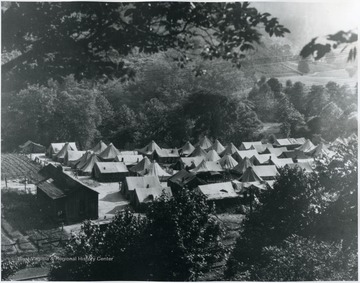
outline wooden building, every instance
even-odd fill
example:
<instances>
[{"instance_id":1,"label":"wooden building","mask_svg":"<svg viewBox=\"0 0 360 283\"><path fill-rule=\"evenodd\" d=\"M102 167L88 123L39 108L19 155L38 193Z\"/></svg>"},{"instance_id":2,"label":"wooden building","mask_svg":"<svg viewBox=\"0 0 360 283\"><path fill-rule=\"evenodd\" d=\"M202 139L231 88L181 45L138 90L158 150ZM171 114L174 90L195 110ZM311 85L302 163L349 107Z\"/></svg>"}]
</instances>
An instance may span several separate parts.
<instances>
[{"instance_id":1,"label":"wooden building","mask_svg":"<svg viewBox=\"0 0 360 283\"><path fill-rule=\"evenodd\" d=\"M125 178L130 175L130 174L125 164L121 162L96 162L94 166L93 167L93 175L96 180L100 182L117 182L124 181Z\"/></svg>"},{"instance_id":2,"label":"wooden building","mask_svg":"<svg viewBox=\"0 0 360 283\"><path fill-rule=\"evenodd\" d=\"M42 212L56 221L65 223L66 224L78 223L88 219L98 219L98 192L97 192L73 177L64 172L61 166L56 167L51 163L40 170L39 173L45 178L37 184L37 198L38 204Z\"/></svg>"}]
</instances>

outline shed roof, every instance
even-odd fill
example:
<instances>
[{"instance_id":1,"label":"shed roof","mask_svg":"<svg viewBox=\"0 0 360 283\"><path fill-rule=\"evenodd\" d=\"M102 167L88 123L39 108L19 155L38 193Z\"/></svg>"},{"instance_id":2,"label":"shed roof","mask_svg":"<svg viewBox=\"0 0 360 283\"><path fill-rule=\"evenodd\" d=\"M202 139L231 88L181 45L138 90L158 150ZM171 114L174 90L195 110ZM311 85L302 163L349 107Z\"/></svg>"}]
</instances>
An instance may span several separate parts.
<instances>
[{"instance_id":1,"label":"shed roof","mask_svg":"<svg viewBox=\"0 0 360 283\"><path fill-rule=\"evenodd\" d=\"M306 142L305 138L295 138L297 139L291 138L286 138L284 139L276 139L275 143L273 144L280 146L298 145L301 145L305 143Z\"/></svg>"},{"instance_id":2,"label":"shed roof","mask_svg":"<svg viewBox=\"0 0 360 283\"><path fill-rule=\"evenodd\" d=\"M208 200L218 200L232 198L236 198L240 197L236 193L233 187L231 182L224 182L222 183L217 183L202 185L198 185L198 189L201 193L205 195Z\"/></svg>"},{"instance_id":3,"label":"shed roof","mask_svg":"<svg viewBox=\"0 0 360 283\"><path fill-rule=\"evenodd\" d=\"M285 165L294 163L292 159L293 158L272 158L270 161L270 163L276 166L277 168L284 167Z\"/></svg>"},{"instance_id":4,"label":"shed roof","mask_svg":"<svg viewBox=\"0 0 360 283\"><path fill-rule=\"evenodd\" d=\"M235 193L241 194L247 191L250 187L254 187L259 189L262 190L266 190L266 184L267 183L258 181L250 182L246 182L232 181L234 189L237 192Z\"/></svg>"},{"instance_id":5,"label":"shed roof","mask_svg":"<svg viewBox=\"0 0 360 283\"><path fill-rule=\"evenodd\" d=\"M48 164L48 165L42 168L39 172L45 178L36 185L40 189L51 198L54 199L60 198L74 193L79 190L83 189L90 192L98 194L95 190L86 185L76 178L65 173L61 166L56 167L56 166L52 164Z\"/></svg>"},{"instance_id":6,"label":"shed roof","mask_svg":"<svg viewBox=\"0 0 360 283\"><path fill-rule=\"evenodd\" d=\"M151 187L149 188L137 188L135 189L135 193L140 204L141 203L146 203L151 202L158 198L163 194L167 195L169 197L173 197L171 189L168 187Z\"/></svg>"},{"instance_id":7,"label":"shed roof","mask_svg":"<svg viewBox=\"0 0 360 283\"><path fill-rule=\"evenodd\" d=\"M128 190L131 191L137 188L148 188L153 187L162 188L161 184L158 177L156 176L148 176L134 177L130 176L132 177L126 177L125 180Z\"/></svg>"},{"instance_id":8,"label":"shed roof","mask_svg":"<svg viewBox=\"0 0 360 283\"><path fill-rule=\"evenodd\" d=\"M184 169L181 170L172 176L168 179L168 182L170 182L183 186L185 185L194 179L197 178L195 174Z\"/></svg>"},{"instance_id":9,"label":"shed roof","mask_svg":"<svg viewBox=\"0 0 360 283\"><path fill-rule=\"evenodd\" d=\"M117 155L114 161L121 162L125 163L125 165L134 165L140 162L143 158L143 156L141 155Z\"/></svg>"},{"instance_id":10,"label":"shed roof","mask_svg":"<svg viewBox=\"0 0 360 283\"><path fill-rule=\"evenodd\" d=\"M63 191L54 184L54 179L50 178L48 178L38 183L37 186L40 189L48 196L52 199L57 199L65 197L66 195Z\"/></svg>"},{"instance_id":11,"label":"shed roof","mask_svg":"<svg viewBox=\"0 0 360 283\"><path fill-rule=\"evenodd\" d=\"M121 173L128 172L128 170L126 166L123 162L96 162L95 165L98 169L100 173L105 174Z\"/></svg>"},{"instance_id":12,"label":"shed roof","mask_svg":"<svg viewBox=\"0 0 360 283\"><path fill-rule=\"evenodd\" d=\"M139 155L138 151L134 150L136 151L120 151L119 155Z\"/></svg>"},{"instance_id":13,"label":"shed roof","mask_svg":"<svg viewBox=\"0 0 360 283\"><path fill-rule=\"evenodd\" d=\"M279 173L276 168L276 166L272 165L262 165L260 166L254 166L252 167L254 171L259 177L263 178L270 177L274 177L278 175Z\"/></svg>"}]
</instances>

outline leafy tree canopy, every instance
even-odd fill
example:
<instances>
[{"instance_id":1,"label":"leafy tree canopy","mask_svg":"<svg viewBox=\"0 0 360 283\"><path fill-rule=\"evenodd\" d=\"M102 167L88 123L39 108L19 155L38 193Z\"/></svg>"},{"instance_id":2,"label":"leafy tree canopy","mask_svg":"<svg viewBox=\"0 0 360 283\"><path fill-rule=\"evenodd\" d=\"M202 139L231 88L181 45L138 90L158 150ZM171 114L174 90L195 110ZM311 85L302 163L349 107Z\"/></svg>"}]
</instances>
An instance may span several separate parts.
<instances>
[{"instance_id":1,"label":"leafy tree canopy","mask_svg":"<svg viewBox=\"0 0 360 283\"><path fill-rule=\"evenodd\" d=\"M118 213L109 225L103 229L90 222L85 222L79 233L73 235L62 256L68 258L76 257L88 260L66 261L59 260L54 256L49 277L53 280L69 281L74 280L131 280L144 281L148 280L165 281L176 281L195 280L215 262L223 257L223 247L221 241L222 229L215 217L213 208L208 205L204 196L191 191L181 191L176 198L169 199L165 194L151 204L147 211L146 216L136 216L131 212L127 211ZM98 260L108 258L112 260Z\"/></svg>"},{"instance_id":2,"label":"leafy tree canopy","mask_svg":"<svg viewBox=\"0 0 360 283\"><path fill-rule=\"evenodd\" d=\"M20 54L11 58L2 66L3 82L7 89L19 88L27 83L45 83L50 78L60 80L70 74L74 74L76 79L97 78L131 77L135 75L122 58L136 49L140 52L151 53L172 49L179 51L178 61L181 65L187 62L191 53L208 59L221 58L232 61L238 68L245 57L246 50L253 49L252 43L259 42L261 35L257 29L260 24L269 35L282 36L289 31L268 13L260 13L247 2L225 3L195 3L183 2L107 3L103 2L93 3L82 2L66 3L41 2L33 3L5 3L2 10L2 53L9 53L17 50Z\"/></svg>"}]
</instances>

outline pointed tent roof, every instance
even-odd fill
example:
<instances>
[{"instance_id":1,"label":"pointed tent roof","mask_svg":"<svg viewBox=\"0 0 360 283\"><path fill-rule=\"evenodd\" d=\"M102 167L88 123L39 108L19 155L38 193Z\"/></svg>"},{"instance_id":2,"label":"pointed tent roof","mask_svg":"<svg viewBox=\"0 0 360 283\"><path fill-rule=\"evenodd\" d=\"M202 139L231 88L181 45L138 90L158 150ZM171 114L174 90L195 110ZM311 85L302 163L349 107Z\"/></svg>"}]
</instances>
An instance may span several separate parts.
<instances>
[{"instance_id":1,"label":"pointed tent roof","mask_svg":"<svg viewBox=\"0 0 360 283\"><path fill-rule=\"evenodd\" d=\"M255 172L252 167L248 167L244 173L241 178L241 182L259 182L263 181L261 177L258 176Z\"/></svg>"},{"instance_id":2,"label":"pointed tent roof","mask_svg":"<svg viewBox=\"0 0 360 283\"><path fill-rule=\"evenodd\" d=\"M253 165L249 158L247 157L246 157L240 161L237 166L234 167L233 170L238 172L242 174L245 172L248 167L252 167Z\"/></svg>"},{"instance_id":3,"label":"pointed tent roof","mask_svg":"<svg viewBox=\"0 0 360 283\"><path fill-rule=\"evenodd\" d=\"M62 148L55 156L57 159L61 159L65 158L65 154L66 156L67 151L73 151L78 149L74 149L69 143L70 142L66 142L64 146Z\"/></svg>"},{"instance_id":4,"label":"pointed tent roof","mask_svg":"<svg viewBox=\"0 0 360 283\"><path fill-rule=\"evenodd\" d=\"M225 154L219 161L220 165L225 169L233 169L239 163L229 154Z\"/></svg>"},{"instance_id":5,"label":"pointed tent roof","mask_svg":"<svg viewBox=\"0 0 360 283\"><path fill-rule=\"evenodd\" d=\"M100 160L95 153L94 153L90 155L83 166L79 168L80 171L84 173L91 173L96 162L101 162Z\"/></svg>"},{"instance_id":6,"label":"pointed tent roof","mask_svg":"<svg viewBox=\"0 0 360 283\"><path fill-rule=\"evenodd\" d=\"M64 164L65 162L67 166L71 166L76 164L81 157L87 152L84 151L67 151L65 156L64 159Z\"/></svg>"},{"instance_id":7,"label":"pointed tent roof","mask_svg":"<svg viewBox=\"0 0 360 283\"><path fill-rule=\"evenodd\" d=\"M187 141L184 146L180 148L182 156L183 155L190 155L195 149L195 147L188 141Z\"/></svg>"},{"instance_id":8,"label":"pointed tent roof","mask_svg":"<svg viewBox=\"0 0 360 283\"><path fill-rule=\"evenodd\" d=\"M205 150L206 149L207 149L212 146L212 142L208 139L206 135L204 137L200 139L200 140L196 145L196 146L200 146L201 148Z\"/></svg>"},{"instance_id":9,"label":"pointed tent roof","mask_svg":"<svg viewBox=\"0 0 360 283\"><path fill-rule=\"evenodd\" d=\"M160 166L157 162L153 162L155 163L151 163L148 168L141 172L141 175L148 176L154 176L164 177L168 177L172 176L163 169Z\"/></svg>"},{"instance_id":10,"label":"pointed tent roof","mask_svg":"<svg viewBox=\"0 0 360 283\"><path fill-rule=\"evenodd\" d=\"M296 149L303 152L308 152L314 149L315 147L315 145L308 139L307 138L306 142Z\"/></svg>"},{"instance_id":11,"label":"pointed tent roof","mask_svg":"<svg viewBox=\"0 0 360 283\"><path fill-rule=\"evenodd\" d=\"M220 172L224 171L219 162L217 161L207 161L203 160L197 167L189 171L192 172L196 173L209 172Z\"/></svg>"},{"instance_id":12,"label":"pointed tent roof","mask_svg":"<svg viewBox=\"0 0 360 283\"><path fill-rule=\"evenodd\" d=\"M230 198L238 198L239 196L235 191L233 187L231 182L224 182L220 183L216 183L201 185L198 186L198 191L199 191L204 195L206 196L207 200L218 200Z\"/></svg>"},{"instance_id":13,"label":"pointed tent roof","mask_svg":"<svg viewBox=\"0 0 360 283\"><path fill-rule=\"evenodd\" d=\"M324 143L321 143L312 150L308 152L308 156L309 155L313 157L321 156L325 155L329 157L330 157L335 154L334 152L329 150Z\"/></svg>"},{"instance_id":14,"label":"pointed tent roof","mask_svg":"<svg viewBox=\"0 0 360 283\"><path fill-rule=\"evenodd\" d=\"M102 160L111 160L116 158L116 156L120 154L119 150L111 143L106 147L106 149L99 154L98 153L98 157Z\"/></svg>"},{"instance_id":15,"label":"pointed tent roof","mask_svg":"<svg viewBox=\"0 0 360 283\"><path fill-rule=\"evenodd\" d=\"M216 161L220 160L220 157L214 149L211 150L207 153L205 157L205 161Z\"/></svg>"},{"instance_id":16,"label":"pointed tent roof","mask_svg":"<svg viewBox=\"0 0 360 283\"><path fill-rule=\"evenodd\" d=\"M199 157L197 156L202 157L200 156L205 157L206 157L207 154L204 149L202 149L198 144L195 148L195 150L191 153L189 157Z\"/></svg>"},{"instance_id":17,"label":"pointed tent roof","mask_svg":"<svg viewBox=\"0 0 360 283\"><path fill-rule=\"evenodd\" d=\"M257 151L255 150L240 150L236 152L233 156L236 160L238 156L240 159L241 160L245 158L246 157L250 158L254 156L258 156L259 155Z\"/></svg>"},{"instance_id":18,"label":"pointed tent roof","mask_svg":"<svg viewBox=\"0 0 360 283\"><path fill-rule=\"evenodd\" d=\"M143 148L136 150L139 152L145 155L151 155L155 150L159 150L160 151L161 149L156 143L153 139L150 143Z\"/></svg>"},{"instance_id":19,"label":"pointed tent roof","mask_svg":"<svg viewBox=\"0 0 360 283\"><path fill-rule=\"evenodd\" d=\"M253 147L254 150L255 148L254 149L253 145L262 145L262 142L260 141L255 141L251 142L242 142L239 148L239 150L248 150L252 148Z\"/></svg>"},{"instance_id":20,"label":"pointed tent roof","mask_svg":"<svg viewBox=\"0 0 360 283\"><path fill-rule=\"evenodd\" d=\"M216 139L213 145L206 150L215 150L218 154L222 153L225 149L225 147L219 142L220 141Z\"/></svg>"},{"instance_id":21,"label":"pointed tent roof","mask_svg":"<svg viewBox=\"0 0 360 283\"><path fill-rule=\"evenodd\" d=\"M86 162L91 155L92 153L91 151L87 151L86 153L82 155L82 157L77 160L77 163L75 167L77 169L79 169L84 166Z\"/></svg>"},{"instance_id":22,"label":"pointed tent roof","mask_svg":"<svg viewBox=\"0 0 360 283\"><path fill-rule=\"evenodd\" d=\"M151 163L148 157L145 156L140 162L131 168L129 170L133 172L141 172L145 170L149 167Z\"/></svg>"},{"instance_id":23,"label":"pointed tent roof","mask_svg":"<svg viewBox=\"0 0 360 283\"><path fill-rule=\"evenodd\" d=\"M101 140L90 150L96 154L99 154L103 152L107 147L107 145Z\"/></svg>"},{"instance_id":24,"label":"pointed tent roof","mask_svg":"<svg viewBox=\"0 0 360 283\"><path fill-rule=\"evenodd\" d=\"M231 155L238 151L238 150L233 143L231 143L227 145L223 152L220 153L220 156L226 156L224 155L229 154Z\"/></svg>"}]
</instances>

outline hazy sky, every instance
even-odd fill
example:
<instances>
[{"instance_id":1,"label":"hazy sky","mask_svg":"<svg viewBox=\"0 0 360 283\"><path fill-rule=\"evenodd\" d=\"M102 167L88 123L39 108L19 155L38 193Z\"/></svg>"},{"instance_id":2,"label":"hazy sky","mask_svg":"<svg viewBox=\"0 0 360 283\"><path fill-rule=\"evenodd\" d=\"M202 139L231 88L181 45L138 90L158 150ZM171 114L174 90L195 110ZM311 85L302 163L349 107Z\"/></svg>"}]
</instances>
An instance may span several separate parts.
<instances>
[{"instance_id":1,"label":"hazy sky","mask_svg":"<svg viewBox=\"0 0 360 283\"><path fill-rule=\"evenodd\" d=\"M273 16L277 17L281 23L282 23L291 30L291 34L289 38L297 44L305 44L313 38L319 36L330 34L342 30L346 31L354 29L359 25L360 14L359 5L360 1L329 1L327 2L316 3L292 2L251 2L252 6L257 8L261 12L268 12Z\"/></svg>"}]
</instances>

